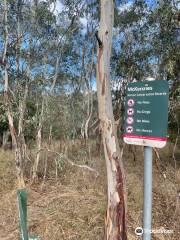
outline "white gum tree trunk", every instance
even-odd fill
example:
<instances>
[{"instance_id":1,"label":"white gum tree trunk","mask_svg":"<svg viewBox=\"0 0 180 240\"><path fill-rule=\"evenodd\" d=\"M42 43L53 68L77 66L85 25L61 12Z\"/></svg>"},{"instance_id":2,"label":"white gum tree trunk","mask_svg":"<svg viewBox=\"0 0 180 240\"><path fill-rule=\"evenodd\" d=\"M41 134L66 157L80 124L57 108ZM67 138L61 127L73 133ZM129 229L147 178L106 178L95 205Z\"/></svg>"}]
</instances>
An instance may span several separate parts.
<instances>
[{"instance_id":1,"label":"white gum tree trunk","mask_svg":"<svg viewBox=\"0 0 180 240\"><path fill-rule=\"evenodd\" d=\"M25 184L24 185L23 171L22 166L23 162L22 155L22 150L21 145L19 140L18 135L14 126L14 121L13 117L11 101L9 101L9 82L7 66L8 63L7 58L8 35L8 21L7 17L8 11L8 7L7 0L4 0L4 46L3 56L2 60L4 64L5 62L4 73L4 99L9 126L10 131L12 139L12 144L13 142L15 153L15 158L17 175L17 179L18 187L22 188Z\"/></svg>"},{"instance_id":2,"label":"white gum tree trunk","mask_svg":"<svg viewBox=\"0 0 180 240\"><path fill-rule=\"evenodd\" d=\"M37 153L35 161L33 165L33 169L32 180L33 183L37 178L37 175L38 169L40 158L40 153L42 146L42 137L43 121L44 119L45 97L47 97L42 94L42 98L41 111L39 118L38 128L37 133L37 141L36 139L37 145Z\"/></svg>"},{"instance_id":3,"label":"white gum tree trunk","mask_svg":"<svg viewBox=\"0 0 180 240\"><path fill-rule=\"evenodd\" d=\"M117 136L117 130L115 124L113 113L111 92L110 79L110 61L112 42L112 34L114 19L114 0L101 0L101 7L100 30L96 36L98 41L97 71L97 81L98 103L100 124L102 133L103 141L104 151L106 162L107 172L108 198L108 202L107 211L105 219L105 240L127 240L126 227L126 209L125 196L124 175L122 162Z\"/></svg>"}]
</instances>

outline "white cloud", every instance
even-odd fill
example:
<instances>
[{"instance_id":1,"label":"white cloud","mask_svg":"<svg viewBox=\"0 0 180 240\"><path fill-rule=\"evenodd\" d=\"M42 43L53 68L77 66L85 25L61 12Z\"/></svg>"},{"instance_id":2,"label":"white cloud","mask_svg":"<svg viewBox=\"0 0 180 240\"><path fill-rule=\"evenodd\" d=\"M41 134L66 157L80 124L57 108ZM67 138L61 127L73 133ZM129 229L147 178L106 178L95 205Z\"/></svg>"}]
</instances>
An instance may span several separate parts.
<instances>
[{"instance_id":1,"label":"white cloud","mask_svg":"<svg viewBox=\"0 0 180 240\"><path fill-rule=\"evenodd\" d=\"M119 5L118 9L120 13L125 11L130 10L131 6L132 8L133 2L130 2L125 4L120 4L120 7Z\"/></svg>"}]
</instances>

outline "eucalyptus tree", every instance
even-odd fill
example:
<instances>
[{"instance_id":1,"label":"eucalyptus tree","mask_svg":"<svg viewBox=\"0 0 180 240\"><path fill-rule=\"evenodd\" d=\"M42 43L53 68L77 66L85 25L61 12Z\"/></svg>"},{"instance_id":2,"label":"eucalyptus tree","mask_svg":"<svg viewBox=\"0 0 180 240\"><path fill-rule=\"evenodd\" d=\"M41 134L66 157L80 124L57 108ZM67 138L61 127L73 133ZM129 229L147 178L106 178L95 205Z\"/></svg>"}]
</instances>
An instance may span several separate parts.
<instances>
[{"instance_id":1,"label":"eucalyptus tree","mask_svg":"<svg viewBox=\"0 0 180 240\"><path fill-rule=\"evenodd\" d=\"M15 149L15 157L18 170L19 182L23 184L23 168L26 158L26 145L24 135L24 129L26 129L29 122L25 119L27 110L26 103L31 100L34 101L36 95L40 93L43 97L49 88L51 93L55 86L59 70L59 59L60 53L55 54L62 42L62 40L67 29L66 26L61 27L61 36L57 38L59 27L59 25L56 25L56 16L49 10L49 3L35 1L33 2L28 1L24 3L20 1L4 1L1 5L4 14L2 14L4 34L4 38L0 40L4 43L0 49L3 50L2 59L2 67L4 71L4 87L6 111L13 141ZM34 103L38 106L39 99L42 103L42 107L39 115L39 106L37 109L39 117L37 125L38 136L42 135L41 134L43 114L43 98L38 97ZM40 148L40 140L38 140L38 148ZM44 69L47 69L46 74L43 74ZM47 76L51 75L49 80Z\"/></svg>"},{"instance_id":2,"label":"eucalyptus tree","mask_svg":"<svg viewBox=\"0 0 180 240\"><path fill-rule=\"evenodd\" d=\"M44 128L44 122L51 124L45 127L56 131L56 130L52 128L53 120L46 121L47 112L51 112L49 108L51 100L54 97L59 95L63 87L67 84L66 80L64 76L68 76L67 66L64 64L69 60L70 57L69 52L71 48L70 44L72 37L77 28L73 18L71 19L67 18L65 11L57 12L55 16L50 10L51 1L47 1L42 4L40 3L35 5L36 11L35 19L39 24L37 30L41 30L40 35L36 33L36 38L39 37L38 43L43 52L42 63L42 68L38 67L40 79L42 79L40 91L41 92L39 100L41 105L40 109L41 109L38 115L39 117L37 127L37 155L33 167L33 181L36 177L40 158L40 151L42 147L42 132ZM65 69L63 69L64 65L65 65Z\"/></svg>"},{"instance_id":3,"label":"eucalyptus tree","mask_svg":"<svg viewBox=\"0 0 180 240\"><path fill-rule=\"evenodd\" d=\"M177 1L161 1L136 1L132 2L127 0L125 5L118 5L115 12L115 35L113 43L113 53L114 67L116 70L116 74L122 79L127 78L141 80L150 75L156 78L162 78L166 80L173 80L177 81L179 77L179 72L177 68L179 56L179 49L177 49L178 41L178 28L178 5Z\"/></svg>"},{"instance_id":4,"label":"eucalyptus tree","mask_svg":"<svg viewBox=\"0 0 180 240\"><path fill-rule=\"evenodd\" d=\"M5 108L7 116L12 139L15 150L15 158L17 173L18 183L19 187L24 187L23 172L23 167L25 159L26 149L24 138L23 129L23 124L26 100L28 92L28 87L26 83L25 79L20 80L22 69L20 65L20 43L24 35L21 29L21 16L22 10L21 5L19 0L16 4L13 2L9 3L8 1L4 0L3 5L3 10L4 15L3 19L4 35L4 40L2 60L4 64L4 92ZM17 128L15 125L13 111L14 105L15 105L17 111L18 117L17 116L18 121L16 122ZM25 73L25 78L28 79L29 77L29 63L27 66ZM14 26L10 25L16 18L16 23L17 31L14 31ZM14 8L17 10L14 12ZM11 71L11 70L13 70L13 75Z\"/></svg>"},{"instance_id":5,"label":"eucalyptus tree","mask_svg":"<svg viewBox=\"0 0 180 240\"><path fill-rule=\"evenodd\" d=\"M117 131L113 114L112 98L111 94L110 71L110 62L112 43L112 39L114 20L114 1L102 0L101 5L100 29L97 35L98 46L97 65L97 86L98 104L100 124L102 133L103 143L106 162L107 171L108 199L108 204L107 211L105 219L105 235L104 239L109 240L127 239L126 226L126 211L125 190L124 173L123 169L122 158L119 146L117 135Z\"/></svg>"},{"instance_id":6,"label":"eucalyptus tree","mask_svg":"<svg viewBox=\"0 0 180 240\"><path fill-rule=\"evenodd\" d=\"M148 76L152 76L156 79L161 79L169 81L170 89L172 96L175 96L174 91L177 90L180 83L180 79L179 63L180 49L176 46L179 46L179 20L178 1L124 1L124 4L117 5L115 9L115 22L111 65L113 70L114 82L121 88L114 92L114 101L116 106L120 106L120 102L123 102L124 92L125 87L128 82L133 80L140 81L144 80ZM174 102L172 99L170 109L174 109L172 103L177 101L174 98ZM119 116L123 109L123 104L119 111ZM170 119L170 124L172 120L172 124L170 126L174 125L174 120ZM175 103L176 109L179 107ZM174 116L173 112L171 115Z\"/></svg>"}]
</instances>

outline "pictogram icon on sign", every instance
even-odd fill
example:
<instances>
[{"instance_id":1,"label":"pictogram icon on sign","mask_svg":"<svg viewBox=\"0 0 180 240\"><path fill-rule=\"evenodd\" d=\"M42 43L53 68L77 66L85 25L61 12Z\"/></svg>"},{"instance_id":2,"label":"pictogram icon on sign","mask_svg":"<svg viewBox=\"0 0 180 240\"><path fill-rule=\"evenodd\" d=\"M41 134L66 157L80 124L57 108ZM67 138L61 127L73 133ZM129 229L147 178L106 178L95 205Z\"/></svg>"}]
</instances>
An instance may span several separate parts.
<instances>
[{"instance_id":1,"label":"pictogram icon on sign","mask_svg":"<svg viewBox=\"0 0 180 240\"><path fill-rule=\"evenodd\" d=\"M127 123L131 125L132 124L134 123L134 119L132 117L128 117L126 121L127 121Z\"/></svg>"},{"instance_id":2,"label":"pictogram icon on sign","mask_svg":"<svg viewBox=\"0 0 180 240\"><path fill-rule=\"evenodd\" d=\"M133 127L132 126L128 126L126 129L127 134L128 133L132 133L133 131Z\"/></svg>"},{"instance_id":3,"label":"pictogram icon on sign","mask_svg":"<svg viewBox=\"0 0 180 240\"><path fill-rule=\"evenodd\" d=\"M127 113L130 117L131 116L134 114L134 109L132 108L128 108Z\"/></svg>"},{"instance_id":4,"label":"pictogram icon on sign","mask_svg":"<svg viewBox=\"0 0 180 240\"><path fill-rule=\"evenodd\" d=\"M129 99L128 102L128 106L130 107L134 106L135 101L133 99Z\"/></svg>"}]
</instances>

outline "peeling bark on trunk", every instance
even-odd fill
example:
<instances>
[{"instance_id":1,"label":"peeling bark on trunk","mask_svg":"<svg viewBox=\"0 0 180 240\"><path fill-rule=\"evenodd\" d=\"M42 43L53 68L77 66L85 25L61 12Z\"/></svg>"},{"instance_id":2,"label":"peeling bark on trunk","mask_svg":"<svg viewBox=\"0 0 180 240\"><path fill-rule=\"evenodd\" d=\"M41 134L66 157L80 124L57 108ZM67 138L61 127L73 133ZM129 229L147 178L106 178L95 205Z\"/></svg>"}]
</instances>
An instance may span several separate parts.
<instances>
[{"instance_id":1,"label":"peeling bark on trunk","mask_svg":"<svg viewBox=\"0 0 180 240\"><path fill-rule=\"evenodd\" d=\"M127 240L126 227L126 211L125 196L124 175L122 162L117 136L117 131L114 119L113 113L111 92L110 79L110 61L112 41L112 35L114 16L114 0L101 0L101 11L100 30L98 34L98 48L97 71L97 86L98 98L99 116L101 129L102 133L104 150L106 162L107 171L108 191L108 202L107 213L105 219L105 240Z\"/></svg>"}]
</instances>

